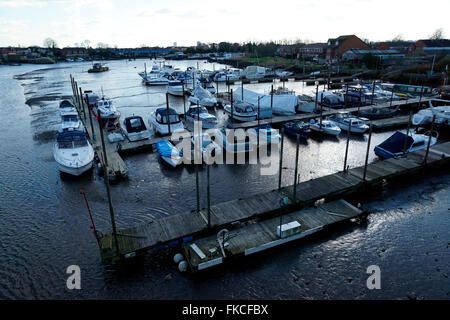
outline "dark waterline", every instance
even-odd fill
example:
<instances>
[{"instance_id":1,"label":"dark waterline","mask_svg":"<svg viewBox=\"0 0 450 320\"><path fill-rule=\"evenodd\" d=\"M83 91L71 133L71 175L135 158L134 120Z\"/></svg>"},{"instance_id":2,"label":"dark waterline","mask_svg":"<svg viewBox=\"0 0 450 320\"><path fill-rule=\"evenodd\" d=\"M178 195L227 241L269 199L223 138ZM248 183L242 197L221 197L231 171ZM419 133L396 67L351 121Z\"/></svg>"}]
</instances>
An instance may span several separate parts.
<instances>
[{"instance_id":1,"label":"dark waterline","mask_svg":"<svg viewBox=\"0 0 450 320\"><path fill-rule=\"evenodd\" d=\"M347 226L309 242L302 242L248 259L239 264L198 275L180 275L172 261L172 251L156 256L148 254L124 268L102 265L95 240L89 228L90 221L78 190L84 189L90 202L97 228L105 232L111 230L104 183L95 171L78 179L63 179L58 172L52 154L54 137L59 125L57 105L60 98L71 94L69 74L73 74L83 89L103 90L114 102L124 116L139 114L146 120L155 107L165 105L165 88L143 87L137 72L143 69L143 60L109 62L111 71L94 75L86 73L89 63L59 64L55 67L41 66L0 67L0 84L4 94L0 96L0 166L0 298L97 298L106 299L125 298L148 299L179 298L278 298L282 299L317 298L405 298L411 293L424 298L448 299L450 285L448 275L450 262L449 247L449 175L426 179L417 185L390 191L379 199L372 199L366 207L379 212L370 216L367 226ZM160 163L156 153L141 153L124 158L130 170L129 180L112 185L117 224L120 228L195 209L195 177L190 167L172 170ZM216 165L211 170L212 204L273 189L277 186L278 176L261 176L259 165ZM341 170L345 143L345 134L336 139L302 141L300 157L300 180L306 180ZM351 167L363 164L367 138L354 136L351 141L349 163ZM73 292L66 289L66 267L73 264L80 265L82 272L82 290ZM283 184L292 184L296 141L288 139L286 144L285 165ZM370 291L365 286L367 265L378 264L382 271L382 290ZM299 93L311 93L313 89L298 83L287 83L287 87ZM393 132L380 132L371 137L373 146L382 141ZM269 84L254 84L247 87L263 93L270 89ZM180 113L183 109L182 98L171 98L171 103ZM200 62L200 68L213 69L212 65ZM189 66L184 62L175 62L182 68ZM377 161L372 151L369 161Z\"/></svg>"}]
</instances>

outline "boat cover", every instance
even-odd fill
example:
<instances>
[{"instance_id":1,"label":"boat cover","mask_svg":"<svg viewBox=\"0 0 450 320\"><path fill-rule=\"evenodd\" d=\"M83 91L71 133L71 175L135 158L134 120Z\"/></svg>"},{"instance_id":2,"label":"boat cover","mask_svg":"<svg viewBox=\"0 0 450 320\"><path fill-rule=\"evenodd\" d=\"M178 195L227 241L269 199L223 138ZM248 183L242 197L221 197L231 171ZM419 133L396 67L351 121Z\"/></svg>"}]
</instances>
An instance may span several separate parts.
<instances>
[{"instance_id":1,"label":"boat cover","mask_svg":"<svg viewBox=\"0 0 450 320\"><path fill-rule=\"evenodd\" d=\"M173 155L177 155L181 157L182 156L182 152L180 151L173 145L168 141L166 140L160 140L156 145L157 150L161 157L169 157Z\"/></svg>"},{"instance_id":2,"label":"boat cover","mask_svg":"<svg viewBox=\"0 0 450 320\"><path fill-rule=\"evenodd\" d=\"M148 129L146 127L144 123L144 122L140 116L132 116L130 117L129 117L124 120L124 124L128 133L140 132ZM132 124L133 120L141 122L139 123L141 124L137 126L133 126Z\"/></svg>"},{"instance_id":3,"label":"boat cover","mask_svg":"<svg viewBox=\"0 0 450 320\"><path fill-rule=\"evenodd\" d=\"M272 112L276 114L285 115L296 114L296 107L298 104L298 98L296 95L286 94L282 94L280 95L273 95L273 107ZM252 104L257 111L258 101L258 97L260 97L260 112L262 113L266 110L271 110L271 95L264 94L260 94L256 92L250 90L244 89L244 101ZM242 89L238 89L232 93L235 100L242 100Z\"/></svg>"},{"instance_id":4,"label":"boat cover","mask_svg":"<svg viewBox=\"0 0 450 320\"><path fill-rule=\"evenodd\" d=\"M377 147L381 148L393 154L398 153L403 151L405 140L406 134L405 134L398 131L395 133L390 137L379 145ZM409 149L414 141L414 139L410 136L407 137L406 149Z\"/></svg>"},{"instance_id":5,"label":"boat cover","mask_svg":"<svg viewBox=\"0 0 450 320\"><path fill-rule=\"evenodd\" d=\"M71 101L67 100L63 100L62 102L61 100L59 107L62 108L74 107L73 103Z\"/></svg>"},{"instance_id":6,"label":"boat cover","mask_svg":"<svg viewBox=\"0 0 450 320\"><path fill-rule=\"evenodd\" d=\"M59 133L58 134L57 138L57 142L65 142L80 141L84 141L86 140L86 136L84 132L77 130L66 130Z\"/></svg>"},{"instance_id":7,"label":"boat cover","mask_svg":"<svg viewBox=\"0 0 450 320\"><path fill-rule=\"evenodd\" d=\"M198 86L192 91L192 95L200 99L201 100L208 98L214 98L214 96L207 90L200 86Z\"/></svg>"}]
</instances>

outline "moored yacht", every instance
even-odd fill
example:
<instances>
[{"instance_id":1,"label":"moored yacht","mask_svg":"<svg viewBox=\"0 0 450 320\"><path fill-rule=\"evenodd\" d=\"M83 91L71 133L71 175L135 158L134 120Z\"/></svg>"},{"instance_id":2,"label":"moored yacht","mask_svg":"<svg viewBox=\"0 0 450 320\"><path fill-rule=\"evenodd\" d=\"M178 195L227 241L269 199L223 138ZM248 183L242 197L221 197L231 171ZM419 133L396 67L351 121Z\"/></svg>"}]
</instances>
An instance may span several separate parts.
<instances>
[{"instance_id":1,"label":"moored yacht","mask_svg":"<svg viewBox=\"0 0 450 320\"><path fill-rule=\"evenodd\" d=\"M71 129L72 130L76 130L83 131L84 127L76 111L63 111L65 112L61 112L61 120L62 120L60 132Z\"/></svg>"},{"instance_id":2,"label":"moored yacht","mask_svg":"<svg viewBox=\"0 0 450 320\"><path fill-rule=\"evenodd\" d=\"M428 134L415 134L413 133L407 136L407 135L401 132L397 131L390 137L380 144L375 147L374 150L375 154L381 158L387 159L404 155L406 150L406 153L415 151L427 148L429 142L431 147L433 145L437 142L437 137L432 136L432 133L428 132Z\"/></svg>"},{"instance_id":3,"label":"moored yacht","mask_svg":"<svg viewBox=\"0 0 450 320\"><path fill-rule=\"evenodd\" d=\"M224 108L225 111L231 119L243 122L249 121L253 121L257 119L257 112L254 107L254 106L249 103L244 102L240 101L235 101L232 106L227 104Z\"/></svg>"},{"instance_id":4,"label":"moored yacht","mask_svg":"<svg viewBox=\"0 0 450 320\"><path fill-rule=\"evenodd\" d=\"M123 124L123 130L126 137L131 141L135 141L144 140L150 138L150 133L145 125L144 121L143 121L142 117L138 116L131 116L124 119Z\"/></svg>"},{"instance_id":5,"label":"moored yacht","mask_svg":"<svg viewBox=\"0 0 450 320\"><path fill-rule=\"evenodd\" d=\"M194 128L194 122L197 121L201 121L202 128L208 129L217 127L217 119L214 115L210 114L206 108L201 106L193 105L191 105L186 113L186 119L185 117L186 126L191 130L195 129Z\"/></svg>"},{"instance_id":6,"label":"moored yacht","mask_svg":"<svg viewBox=\"0 0 450 320\"><path fill-rule=\"evenodd\" d=\"M189 100L192 104L196 104L207 107L212 107L217 106L218 103L217 100L210 92L199 85L192 91L190 98L189 96Z\"/></svg>"},{"instance_id":7,"label":"moored yacht","mask_svg":"<svg viewBox=\"0 0 450 320\"><path fill-rule=\"evenodd\" d=\"M158 108L150 117L148 121L153 128L156 133L160 135L166 135L173 132L177 131L184 130L184 126L177 112L173 109L169 107L169 111L165 108ZM169 130L169 124L170 126L170 133Z\"/></svg>"},{"instance_id":8,"label":"moored yacht","mask_svg":"<svg viewBox=\"0 0 450 320\"><path fill-rule=\"evenodd\" d=\"M167 84L167 93L168 93L174 96L178 96L182 97L184 92L183 85L181 81L179 80L169 80Z\"/></svg>"}]
</instances>

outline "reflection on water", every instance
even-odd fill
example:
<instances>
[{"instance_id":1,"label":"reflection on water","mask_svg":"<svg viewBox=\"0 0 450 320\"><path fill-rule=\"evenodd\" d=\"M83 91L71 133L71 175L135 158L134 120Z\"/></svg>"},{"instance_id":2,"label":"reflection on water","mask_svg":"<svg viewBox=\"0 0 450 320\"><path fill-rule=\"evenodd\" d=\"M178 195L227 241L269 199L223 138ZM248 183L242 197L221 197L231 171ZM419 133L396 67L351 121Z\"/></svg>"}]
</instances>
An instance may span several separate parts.
<instances>
[{"instance_id":1,"label":"reflection on water","mask_svg":"<svg viewBox=\"0 0 450 320\"><path fill-rule=\"evenodd\" d=\"M77 179L70 179L59 174L52 155L54 137L59 125L58 100L71 94L69 75L73 75L83 89L102 91L111 98L124 118L136 113L146 120L157 107L165 106L165 87L145 87L136 73L144 69L144 60L108 62L111 71L97 74L87 74L90 63L63 63L55 67L39 66L0 67L0 85L4 93L0 98L0 134L2 138L0 164L0 294L1 298L286 298L403 298L412 291L427 298L448 298L445 271L449 264L448 245L448 176L441 177L431 184L427 181L403 191L388 191L388 197L370 202L371 209L380 211L370 217L367 226L349 226L322 237L316 237L310 242L295 244L248 259L238 264L197 275L180 275L171 261L172 251L155 256L149 254L124 267L102 265L85 206L79 190L85 190L98 229L104 232L111 230L104 181L93 171ZM165 216L188 211L196 207L194 167L186 166L173 170L160 162L157 153L147 152L125 157L130 173L129 180L111 185L118 228L147 222ZM211 200L213 204L270 190L277 187L279 176L261 176L259 165L214 165L211 169ZM303 181L342 170L346 136L345 132L336 138L314 136L300 143L299 168L300 180ZM296 140L286 136L282 181L285 186L293 182ZM379 264L387 285L379 292L369 292L365 287L365 268L371 264ZM352 136L348 162L351 168L363 164L367 145L367 136ZM82 269L82 291L72 292L65 289L65 267L77 263ZM313 94L314 89L299 82L288 82L285 86L299 93ZM184 107L182 98L170 97L170 105L181 113ZM248 88L263 93L269 93L270 84L250 84ZM383 132L372 135L373 146L387 138L393 132ZM206 195L205 168L200 171L201 194ZM174 67L196 66L196 62L173 61ZM221 67L199 61L199 68L217 69ZM215 111L221 123L225 123L226 117L220 108ZM406 278L413 272L416 276L410 282ZM369 161L375 161L375 156L371 150ZM220 84L219 91L226 91L225 84ZM206 205L206 198L202 196L202 206Z\"/></svg>"}]
</instances>

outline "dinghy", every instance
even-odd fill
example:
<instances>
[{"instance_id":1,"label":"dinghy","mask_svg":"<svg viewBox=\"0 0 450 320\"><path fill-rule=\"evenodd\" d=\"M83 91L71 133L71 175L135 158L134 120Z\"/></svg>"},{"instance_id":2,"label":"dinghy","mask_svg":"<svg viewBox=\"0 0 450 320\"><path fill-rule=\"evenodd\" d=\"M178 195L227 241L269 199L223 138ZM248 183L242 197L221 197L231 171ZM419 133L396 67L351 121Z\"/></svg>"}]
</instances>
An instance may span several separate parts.
<instances>
[{"instance_id":1,"label":"dinghy","mask_svg":"<svg viewBox=\"0 0 450 320\"><path fill-rule=\"evenodd\" d=\"M332 122L328 120L322 120L322 124L321 125L319 121L316 121L312 118L309 124L311 130L317 132L335 136L339 135L341 133L341 129L336 125Z\"/></svg>"},{"instance_id":2,"label":"dinghy","mask_svg":"<svg viewBox=\"0 0 450 320\"><path fill-rule=\"evenodd\" d=\"M150 138L150 133L147 129L143 120L140 116L133 116L125 118L125 119L123 123L123 130L125 135L129 140L130 141L135 141L144 140Z\"/></svg>"},{"instance_id":3,"label":"dinghy","mask_svg":"<svg viewBox=\"0 0 450 320\"><path fill-rule=\"evenodd\" d=\"M299 136L304 138L308 138L310 133L310 128L308 124L302 121L291 121L293 122L288 122L284 124L283 123L283 127L286 132L287 133L291 135Z\"/></svg>"},{"instance_id":4,"label":"dinghy","mask_svg":"<svg viewBox=\"0 0 450 320\"><path fill-rule=\"evenodd\" d=\"M156 148L162 160L164 160L166 163L175 168L176 167L182 163L182 159L183 155L181 151L176 148L173 144L166 140L161 140L156 144Z\"/></svg>"}]
</instances>

